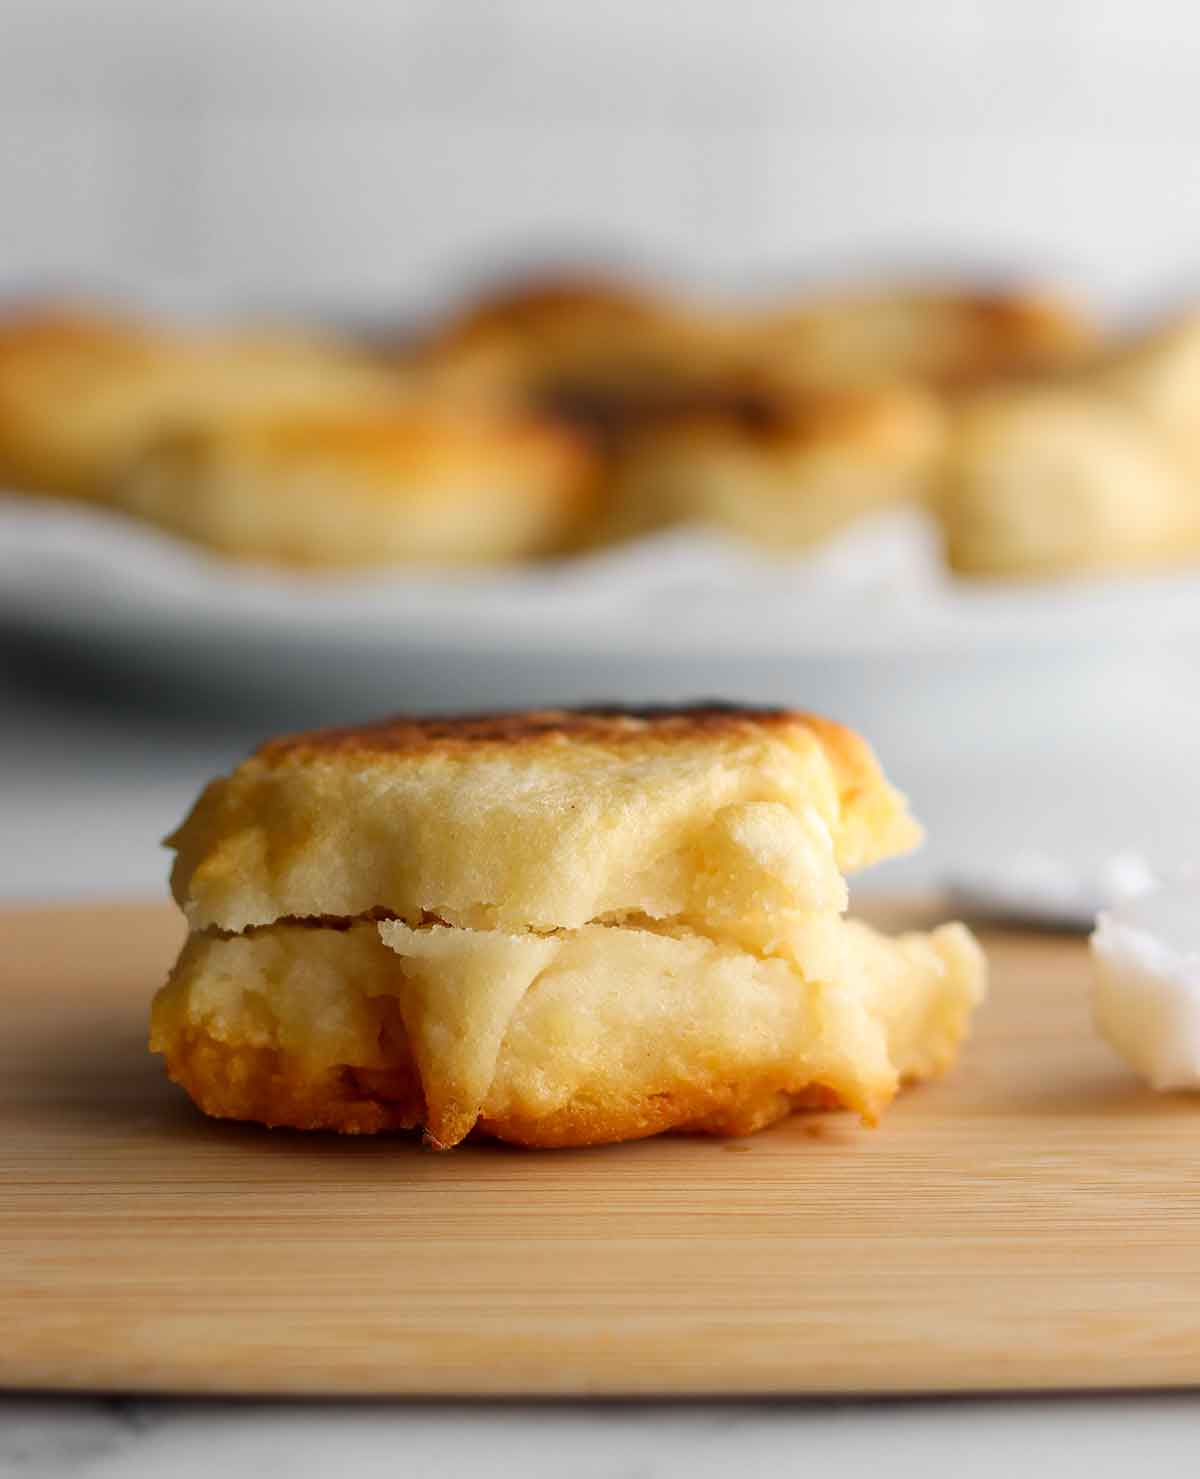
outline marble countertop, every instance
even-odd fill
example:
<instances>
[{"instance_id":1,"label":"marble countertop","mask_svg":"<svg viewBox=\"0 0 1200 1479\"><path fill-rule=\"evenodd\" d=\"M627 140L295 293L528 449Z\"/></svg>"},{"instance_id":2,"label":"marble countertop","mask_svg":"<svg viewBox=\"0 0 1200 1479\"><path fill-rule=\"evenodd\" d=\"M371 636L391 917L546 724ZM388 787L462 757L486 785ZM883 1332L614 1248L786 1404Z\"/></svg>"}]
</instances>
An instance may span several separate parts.
<instances>
[{"instance_id":1,"label":"marble countertop","mask_svg":"<svg viewBox=\"0 0 1200 1479\"><path fill-rule=\"evenodd\" d=\"M741 1474L888 1474L893 1479L967 1473L974 1479L1030 1474L1126 1478L1132 1469L1189 1472L1200 1449L1200 1396L928 1401L550 1405L456 1403L286 1404L23 1397L0 1398L0 1476L151 1476L230 1475L427 1474L635 1479ZM255 724L155 718L83 695L70 699L0 666L0 900L144 894L162 890L166 859L155 841L177 821L204 779L246 750ZM1012 823L1012 787L993 766L972 810L938 803L937 777L921 774L919 747L913 747L904 778L937 841L919 860L879 877L882 884L936 879L984 835L1002 844ZM1046 797L1080 849L1111 843L1089 802L1106 764L1098 759L1096 779L1079 772L1074 790L1046 780ZM1146 778L1146 794L1175 790L1169 802L1193 836L1196 804L1158 771Z\"/></svg>"},{"instance_id":2,"label":"marble countertop","mask_svg":"<svg viewBox=\"0 0 1200 1479\"><path fill-rule=\"evenodd\" d=\"M888 1475L890 1479L937 1479L941 1476L999 1479L1035 1473L1058 1479L1128 1479L1129 1473L1192 1473L1200 1434L1200 1396L1156 1395L1136 1398L1059 1398L929 1401L710 1403L690 1405L282 1404L0 1398L0 1474L7 1479L211 1479L211 1475L326 1479L330 1474L486 1476L491 1479L726 1479L730 1476Z\"/></svg>"}]
</instances>

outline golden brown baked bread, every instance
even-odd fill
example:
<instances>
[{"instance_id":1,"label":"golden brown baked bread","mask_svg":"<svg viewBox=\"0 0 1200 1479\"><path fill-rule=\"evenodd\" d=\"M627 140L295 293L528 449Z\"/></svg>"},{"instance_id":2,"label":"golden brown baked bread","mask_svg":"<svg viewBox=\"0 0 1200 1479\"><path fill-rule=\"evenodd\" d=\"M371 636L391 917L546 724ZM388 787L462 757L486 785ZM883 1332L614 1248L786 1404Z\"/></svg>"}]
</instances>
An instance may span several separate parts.
<instances>
[{"instance_id":1,"label":"golden brown baked bread","mask_svg":"<svg viewBox=\"0 0 1200 1479\"><path fill-rule=\"evenodd\" d=\"M0 487L107 501L115 477L153 436L170 426L236 414L319 411L391 402L406 384L397 372L325 340L263 331L172 333L132 319L64 307L30 308L0 321Z\"/></svg>"},{"instance_id":2,"label":"golden brown baked bread","mask_svg":"<svg viewBox=\"0 0 1200 1479\"><path fill-rule=\"evenodd\" d=\"M1196 558L1200 550L1200 486L1160 428L1144 413L1117 396L1083 383L1015 387L982 395L966 404L955 424L939 503L951 566L966 574L1018 577L1150 568Z\"/></svg>"},{"instance_id":3,"label":"golden brown baked bread","mask_svg":"<svg viewBox=\"0 0 1200 1479\"><path fill-rule=\"evenodd\" d=\"M1117 345L1089 378L1089 385L1117 398L1142 415L1176 453L1192 476L1200 478L1200 313L1189 312Z\"/></svg>"},{"instance_id":4,"label":"golden brown baked bread","mask_svg":"<svg viewBox=\"0 0 1200 1479\"><path fill-rule=\"evenodd\" d=\"M726 324L715 314L706 314L632 285L601 277L546 277L492 292L435 333L418 358L435 391L455 399L507 403L550 412L606 438L722 381L736 364L735 341Z\"/></svg>"},{"instance_id":5,"label":"golden brown baked bread","mask_svg":"<svg viewBox=\"0 0 1200 1479\"><path fill-rule=\"evenodd\" d=\"M1098 330L1076 307L1052 295L1023 291L981 291L887 287L810 297L790 309L773 309L748 322L745 331L746 353L781 384L810 389L842 389L917 379L948 389L975 384L998 376L1066 368L1077 365L1095 351Z\"/></svg>"},{"instance_id":6,"label":"golden brown baked bread","mask_svg":"<svg viewBox=\"0 0 1200 1479\"><path fill-rule=\"evenodd\" d=\"M109 460L113 443L122 441L126 386L152 373L158 351L156 337L147 326L65 306L13 312L0 321L0 487L10 490L92 497L97 492L97 467Z\"/></svg>"},{"instance_id":7,"label":"golden brown baked bread","mask_svg":"<svg viewBox=\"0 0 1200 1479\"><path fill-rule=\"evenodd\" d=\"M914 845L921 834L864 741L847 729L811 715L715 707L658 712L558 711L447 720L389 720L363 727L286 737L265 744L229 776L212 782L170 842L177 854L171 888L193 927L238 931L286 917L354 916L379 907L413 922L428 914L461 926L518 930L575 927L636 912L651 918L774 915L781 910L838 908L845 902L838 871L862 866Z\"/></svg>"},{"instance_id":8,"label":"golden brown baked bread","mask_svg":"<svg viewBox=\"0 0 1200 1479\"><path fill-rule=\"evenodd\" d=\"M164 432L141 452L114 482L112 501L121 509L229 557L308 566L475 565L553 554L574 543L594 512L597 484L592 450L565 429L524 418L413 403L344 414L317 411L285 417L224 417Z\"/></svg>"},{"instance_id":9,"label":"golden brown baked bread","mask_svg":"<svg viewBox=\"0 0 1200 1479\"><path fill-rule=\"evenodd\" d=\"M616 464L607 534L614 538L680 523L704 523L757 543L769 552L788 553L818 542L866 514L927 499L946 439L946 413L934 393L915 385L785 397L767 393L731 401L723 408L664 420L635 437Z\"/></svg>"},{"instance_id":10,"label":"golden brown baked bread","mask_svg":"<svg viewBox=\"0 0 1200 1479\"><path fill-rule=\"evenodd\" d=\"M891 941L845 919L843 870L911 845L919 833L864 742L840 727L804 714L715 708L634 713L600 710L388 723L277 740L206 791L176 837L174 888L194 930L152 1013L152 1047L207 1113L352 1133L422 1126L433 1144L451 1146L473 1130L527 1146L585 1145L679 1129L745 1134L800 1106L846 1104L873 1121L904 1080L927 1077L949 1065L984 985L981 954L961 926Z\"/></svg>"},{"instance_id":11,"label":"golden brown baked bread","mask_svg":"<svg viewBox=\"0 0 1200 1479\"><path fill-rule=\"evenodd\" d=\"M422 1127L437 1146L452 1146L474 1130L517 1144L551 1147L629 1140L671 1129L747 1134L800 1107L846 1105L873 1122L903 1082L929 1078L950 1065L981 992L983 969L978 947L959 924L891 941L856 922L835 920L819 959L838 962L836 984L809 978L803 941L763 955L691 931L593 925L545 936L360 921L343 930L282 923L242 936L193 935L153 1010L152 1046L165 1055L170 1073L208 1114L301 1128L364 1132Z\"/></svg>"}]
</instances>

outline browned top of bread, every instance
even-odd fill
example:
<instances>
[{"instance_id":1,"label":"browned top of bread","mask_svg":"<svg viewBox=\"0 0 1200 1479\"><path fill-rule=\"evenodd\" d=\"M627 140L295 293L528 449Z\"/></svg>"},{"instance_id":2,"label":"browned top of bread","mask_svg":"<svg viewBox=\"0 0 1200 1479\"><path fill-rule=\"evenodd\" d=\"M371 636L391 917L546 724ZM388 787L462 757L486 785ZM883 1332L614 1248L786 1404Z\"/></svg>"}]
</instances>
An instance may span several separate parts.
<instances>
[{"instance_id":1,"label":"browned top of bread","mask_svg":"<svg viewBox=\"0 0 1200 1479\"><path fill-rule=\"evenodd\" d=\"M404 918L426 912L452 923L508 928L562 928L630 910L659 918L735 907L740 914L836 907L843 890L837 873L911 847L921 835L864 739L835 723L799 712L708 705L627 711L612 707L431 719L396 718L354 728L317 731L269 741L228 777L212 783L170 843L179 851L172 885L195 926L237 930L285 917L350 916L383 907Z\"/></svg>"},{"instance_id":2,"label":"browned top of bread","mask_svg":"<svg viewBox=\"0 0 1200 1479\"><path fill-rule=\"evenodd\" d=\"M453 398L510 400L544 409L603 438L665 401L672 403L680 387L705 383L723 374L731 351L723 318L640 286L604 277L565 277L542 278L487 296L431 333L416 359L436 386Z\"/></svg>"},{"instance_id":3,"label":"browned top of bread","mask_svg":"<svg viewBox=\"0 0 1200 1479\"><path fill-rule=\"evenodd\" d=\"M840 726L785 710L709 702L683 706L604 706L422 718L395 716L357 726L332 728L272 739L256 753L266 757L295 756L299 754L378 755L435 751L442 753L485 745L521 746L525 745L575 743L612 747L676 742L683 739L748 733L752 728L822 725L836 731Z\"/></svg>"},{"instance_id":4,"label":"browned top of bread","mask_svg":"<svg viewBox=\"0 0 1200 1479\"><path fill-rule=\"evenodd\" d=\"M253 414L304 414L390 402L406 388L404 378L333 341L298 333L251 328L200 333L151 327L136 319L52 305L44 308L30 307L0 319L0 477L20 488L106 500L112 497L130 461L168 427L212 423Z\"/></svg>"},{"instance_id":5,"label":"browned top of bread","mask_svg":"<svg viewBox=\"0 0 1200 1479\"><path fill-rule=\"evenodd\" d=\"M53 302L44 304L24 304L0 313L0 354L5 355L56 349L111 348L151 344L153 337L151 331L136 320L123 318L84 306Z\"/></svg>"},{"instance_id":6,"label":"browned top of bread","mask_svg":"<svg viewBox=\"0 0 1200 1479\"><path fill-rule=\"evenodd\" d=\"M337 727L275 738L260 746L255 754L268 763L312 758L365 759L422 755L461 756L490 746L509 752L520 749L553 751L564 746L588 747L604 751L643 750L700 742L738 741L773 733L783 738L803 730L817 740L837 778L843 807L853 808L858 799L876 799L887 787L871 747L855 732L831 720L807 712L708 701L685 706L606 706L423 718L394 716L357 726Z\"/></svg>"},{"instance_id":7,"label":"browned top of bread","mask_svg":"<svg viewBox=\"0 0 1200 1479\"><path fill-rule=\"evenodd\" d=\"M158 337L142 323L63 305L50 305L45 308L24 308L0 316L0 385L11 376L60 376L65 388L72 374L102 374L107 367L139 367L153 363L158 351Z\"/></svg>"},{"instance_id":8,"label":"browned top of bread","mask_svg":"<svg viewBox=\"0 0 1200 1479\"><path fill-rule=\"evenodd\" d=\"M619 323L628 325L656 318L666 306L651 292L597 273L560 273L529 278L497 287L484 294L449 327L448 334L455 339L465 339L479 333L508 330L535 334L546 329L575 325L583 320L602 319L606 324Z\"/></svg>"},{"instance_id":9,"label":"browned top of bread","mask_svg":"<svg viewBox=\"0 0 1200 1479\"><path fill-rule=\"evenodd\" d=\"M854 811L862 801L873 804L891 794L872 749L857 733L836 722L808 712L708 701L684 706L607 706L423 718L394 716L357 726L336 727L275 738L258 747L256 755L269 763L308 757L369 758L461 755L484 748L555 750L567 744L611 751L634 748L642 751L699 741L745 740L758 734L807 732L817 740L837 778L843 811Z\"/></svg>"},{"instance_id":10,"label":"browned top of bread","mask_svg":"<svg viewBox=\"0 0 1200 1479\"><path fill-rule=\"evenodd\" d=\"M834 387L916 377L950 388L978 383L991 377L1074 366L1095 349L1097 327L1071 303L1047 293L1026 289L986 291L898 287L817 295L792 307L765 313L751 329L750 342L761 362L769 362L785 382Z\"/></svg>"}]
</instances>

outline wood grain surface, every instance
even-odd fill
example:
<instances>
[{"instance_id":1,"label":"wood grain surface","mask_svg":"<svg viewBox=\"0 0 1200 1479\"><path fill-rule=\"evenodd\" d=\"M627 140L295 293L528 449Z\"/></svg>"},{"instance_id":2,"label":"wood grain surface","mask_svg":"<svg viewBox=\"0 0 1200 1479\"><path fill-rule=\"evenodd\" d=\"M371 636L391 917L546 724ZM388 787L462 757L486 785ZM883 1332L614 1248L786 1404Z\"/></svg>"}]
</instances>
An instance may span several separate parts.
<instances>
[{"instance_id":1,"label":"wood grain surface","mask_svg":"<svg viewBox=\"0 0 1200 1479\"><path fill-rule=\"evenodd\" d=\"M584 1394L845 1393L1133 1387L1200 1383L1200 1101L1143 1091L1092 1033L1086 1011L1087 960L1079 942L1017 934L987 935L994 990L967 1053L949 1080L905 1094L874 1132L845 1115L802 1116L745 1142L671 1138L591 1151L524 1152L483 1144L436 1156L405 1138L342 1140L209 1122L194 1111L144 1049L146 1005L181 935L168 907L124 905L0 914L0 1378L8 1387L242 1393L579 1395Z\"/></svg>"}]
</instances>

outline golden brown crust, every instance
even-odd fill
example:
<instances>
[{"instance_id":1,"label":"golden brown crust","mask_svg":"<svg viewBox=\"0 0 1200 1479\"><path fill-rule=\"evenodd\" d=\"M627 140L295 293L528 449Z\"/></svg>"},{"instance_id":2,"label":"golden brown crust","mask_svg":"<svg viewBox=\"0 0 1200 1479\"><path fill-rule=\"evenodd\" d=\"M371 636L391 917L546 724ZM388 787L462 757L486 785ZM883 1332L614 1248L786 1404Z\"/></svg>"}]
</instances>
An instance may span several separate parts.
<instances>
[{"instance_id":1,"label":"golden brown crust","mask_svg":"<svg viewBox=\"0 0 1200 1479\"><path fill-rule=\"evenodd\" d=\"M1071 303L1052 294L1030 289L996 290L924 288L919 286L887 288L816 295L790 309L770 311L747 327L747 353L750 360L768 368L779 383L827 389L916 378L950 390L998 377L1077 366L1094 352L1099 337L1095 325Z\"/></svg>"},{"instance_id":2,"label":"golden brown crust","mask_svg":"<svg viewBox=\"0 0 1200 1479\"><path fill-rule=\"evenodd\" d=\"M550 273L496 286L480 297L478 301L444 330L438 342L445 346L500 331L536 334L550 329L571 328L583 321L599 320L605 325L638 325L658 318L666 309L664 302L654 294L625 281L595 273Z\"/></svg>"},{"instance_id":3,"label":"golden brown crust","mask_svg":"<svg viewBox=\"0 0 1200 1479\"><path fill-rule=\"evenodd\" d=\"M426 1112L416 1071L397 1070L379 1078L373 1089L364 1082L366 1072L346 1069L312 1075L274 1048L222 1042L201 1031L192 1031L163 1047L169 1077L209 1116L305 1130L330 1130L348 1134L373 1134L388 1130L419 1128Z\"/></svg>"},{"instance_id":4,"label":"golden brown crust","mask_svg":"<svg viewBox=\"0 0 1200 1479\"><path fill-rule=\"evenodd\" d=\"M1097 330L1072 304L1044 293L981 292L965 294L961 301L965 348L960 359L947 363L941 377L950 385L973 384L990 377L1072 367L1096 349Z\"/></svg>"},{"instance_id":5,"label":"golden brown crust","mask_svg":"<svg viewBox=\"0 0 1200 1479\"><path fill-rule=\"evenodd\" d=\"M262 461L281 466L327 459L344 465L347 471L378 469L394 475L424 472L439 465L480 461L485 472L492 461L551 457L580 459L584 454L580 442L564 430L532 417L486 416L426 403L399 403L393 408L368 407L362 412L339 411L228 420L224 425L187 429L176 434L201 451L229 443L253 451Z\"/></svg>"},{"instance_id":6,"label":"golden brown crust","mask_svg":"<svg viewBox=\"0 0 1200 1479\"><path fill-rule=\"evenodd\" d=\"M98 493L89 459L61 434L62 415L111 376L141 375L154 364L160 351L158 337L143 324L83 307L55 303L25 306L0 318L0 486L14 491L88 498Z\"/></svg>"},{"instance_id":7,"label":"golden brown crust","mask_svg":"<svg viewBox=\"0 0 1200 1479\"><path fill-rule=\"evenodd\" d=\"M859 829L890 825L895 819L895 793L887 786L871 746L860 735L837 722L805 711L709 702L680 706L614 706L425 718L394 716L362 725L327 729L275 738L260 746L255 755L270 764L310 757L336 757L343 760L433 754L467 756L479 747L556 749L565 743L607 749L667 747L681 742L745 737L761 730L785 735L799 731L816 736L835 774L843 816Z\"/></svg>"},{"instance_id":8,"label":"golden brown crust","mask_svg":"<svg viewBox=\"0 0 1200 1479\"><path fill-rule=\"evenodd\" d=\"M833 391L797 390L787 393L765 384L754 390L748 382L743 392L704 407L650 421L626 442L616 461L610 510L601 535L618 539L683 522L715 527L778 556L819 543L858 519L929 500L946 441L948 417L941 397L920 384L867 386Z\"/></svg>"},{"instance_id":9,"label":"golden brown crust","mask_svg":"<svg viewBox=\"0 0 1200 1479\"><path fill-rule=\"evenodd\" d=\"M591 926L551 938L362 921L342 930L282 924L241 936L193 933L151 1011L151 1048L166 1058L169 1072L209 1114L281 1125L362 1133L421 1126L436 1145L455 1145L473 1131L529 1146L586 1145L683 1129L746 1134L798 1106L846 1105L873 1124L902 1082L935 1076L950 1066L983 989L985 969L978 947L960 925L892 939L833 915L780 941L783 954L763 955L687 929L656 931L621 925Z\"/></svg>"},{"instance_id":10,"label":"golden brown crust","mask_svg":"<svg viewBox=\"0 0 1200 1479\"><path fill-rule=\"evenodd\" d=\"M281 737L267 741L254 753L268 760L332 754L345 758L385 755L411 755L434 752L448 754L468 752L479 746L500 745L507 748L567 742L615 747L674 743L684 739L744 735L758 727L789 729L799 725L819 732L823 742L847 757L854 748L846 741L856 738L833 722L787 710L710 702L681 706L604 706L421 718L397 715L358 726L340 727Z\"/></svg>"},{"instance_id":11,"label":"golden brown crust","mask_svg":"<svg viewBox=\"0 0 1200 1479\"><path fill-rule=\"evenodd\" d=\"M775 1075L765 1075L760 1079L703 1087L684 1082L676 1090L664 1090L637 1103L615 1107L601 1103L574 1104L559 1113L534 1120L515 1116L493 1119L482 1117L477 1128L483 1135L528 1148L572 1148L631 1141L665 1133L705 1134L725 1138L753 1134L788 1116L794 1109L840 1107L831 1091L820 1085L792 1093L780 1086Z\"/></svg>"},{"instance_id":12,"label":"golden brown crust","mask_svg":"<svg viewBox=\"0 0 1200 1479\"><path fill-rule=\"evenodd\" d=\"M827 390L787 390L771 384L769 375L747 375L722 386L681 395L675 404L661 407L637 440L641 443L701 444L717 440L757 447L764 452L794 455L805 450L844 449L890 459L923 451L940 439L943 428L942 404L933 393L917 385L866 386Z\"/></svg>"},{"instance_id":13,"label":"golden brown crust","mask_svg":"<svg viewBox=\"0 0 1200 1479\"><path fill-rule=\"evenodd\" d=\"M268 1127L365 1135L423 1129L426 1113L421 1081L412 1062L399 1062L385 1070L343 1068L315 1074L274 1049L221 1042L202 1031L192 1031L163 1047L168 1075L208 1117L254 1123ZM799 1090L781 1086L776 1071L755 1078L700 1087L688 1081L631 1103L576 1102L555 1113L535 1118L518 1114L481 1116L467 1139L488 1138L530 1149L580 1148L631 1141L665 1133L703 1134L721 1138L749 1136L797 1112L827 1112L844 1108L837 1094L825 1084L813 1084ZM425 1140L434 1150L447 1148L425 1131Z\"/></svg>"},{"instance_id":14,"label":"golden brown crust","mask_svg":"<svg viewBox=\"0 0 1200 1479\"><path fill-rule=\"evenodd\" d=\"M797 502L814 492L814 476L834 465L847 469L872 469L897 477L930 472L944 445L947 419L941 400L930 391L913 384L791 394L748 392L656 420L630 442L629 458L721 457L728 454L744 454L738 465L745 500L780 492L775 476L785 477Z\"/></svg>"},{"instance_id":15,"label":"golden brown crust","mask_svg":"<svg viewBox=\"0 0 1200 1479\"><path fill-rule=\"evenodd\" d=\"M468 413L417 399L397 400L393 403L295 414L232 415L169 428L132 461L113 493L119 508L234 557L303 565L476 564L555 554L574 542L578 529L591 519L598 487L592 450L568 429L526 416Z\"/></svg>"},{"instance_id":16,"label":"golden brown crust","mask_svg":"<svg viewBox=\"0 0 1200 1479\"><path fill-rule=\"evenodd\" d=\"M646 420L718 391L737 357L726 320L636 285L601 277L540 278L491 294L434 333L415 358L435 389L449 398L530 406L580 429L605 444Z\"/></svg>"},{"instance_id":17,"label":"golden brown crust","mask_svg":"<svg viewBox=\"0 0 1200 1479\"><path fill-rule=\"evenodd\" d=\"M797 716L808 730L817 736L834 773L839 793L839 803L848 834L844 845L853 856L875 856L871 838L884 834L895 822L895 794L885 782L873 750L864 738L847 727L817 715Z\"/></svg>"},{"instance_id":18,"label":"golden brown crust","mask_svg":"<svg viewBox=\"0 0 1200 1479\"><path fill-rule=\"evenodd\" d=\"M153 348L154 336L148 328L135 321L105 314L98 310L62 303L26 305L0 316L0 365L32 355L79 352L133 356Z\"/></svg>"},{"instance_id":19,"label":"golden brown crust","mask_svg":"<svg viewBox=\"0 0 1200 1479\"><path fill-rule=\"evenodd\" d=\"M391 404L406 387L400 374L338 343L299 334L246 329L200 334L152 328L135 319L53 307L27 310L0 324L0 478L26 490L108 501L116 496L132 462L155 440L176 426L219 423L256 413L320 413L352 406Z\"/></svg>"},{"instance_id":20,"label":"golden brown crust","mask_svg":"<svg viewBox=\"0 0 1200 1479\"><path fill-rule=\"evenodd\" d=\"M350 1069L314 1072L274 1049L224 1043L201 1031L191 1031L163 1046L169 1076L209 1117L258 1123L271 1128L329 1131L354 1135L420 1129L426 1117L420 1078L411 1062L396 1062L386 1070ZM628 1141L672 1131L728 1137L752 1134L797 1110L839 1108L837 1096L822 1084L795 1091L781 1087L775 1072L756 1079L699 1087L690 1081L628 1104L575 1102L556 1113L535 1118L518 1115L482 1115L471 1134L530 1148L572 1148Z\"/></svg>"},{"instance_id":21,"label":"golden brown crust","mask_svg":"<svg viewBox=\"0 0 1200 1479\"><path fill-rule=\"evenodd\" d=\"M923 452L940 431L940 415L936 401L916 387L896 387L885 390L846 391L798 398L787 403L759 433L767 443L788 446L848 446L871 451L885 457L904 456L914 447Z\"/></svg>"}]
</instances>

